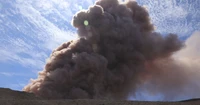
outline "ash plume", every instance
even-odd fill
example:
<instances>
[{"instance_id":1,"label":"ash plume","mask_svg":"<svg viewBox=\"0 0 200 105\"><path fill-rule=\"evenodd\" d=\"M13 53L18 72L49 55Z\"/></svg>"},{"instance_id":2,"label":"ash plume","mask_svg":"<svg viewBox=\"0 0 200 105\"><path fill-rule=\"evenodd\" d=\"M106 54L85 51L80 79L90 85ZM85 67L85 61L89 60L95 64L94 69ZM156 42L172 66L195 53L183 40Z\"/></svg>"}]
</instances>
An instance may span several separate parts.
<instances>
[{"instance_id":1,"label":"ash plume","mask_svg":"<svg viewBox=\"0 0 200 105\"><path fill-rule=\"evenodd\" d=\"M24 91L33 93L38 96L49 99L81 99L85 98L94 99L127 99L130 94L134 94L138 85L141 85L147 82L151 83L152 85L159 86L162 84L161 88L158 88L158 92L162 91L166 92L171 89L176 89L181 91L182 87L186 86L189 80L187 74L181 65L179 65L172 55L183 47L184 47L184 43L178 39L177 35L171 33L164 37L161 34L154 31L154 27L150 20L149 14L145 8L138 5L136 1L128 1L122 3L116 0L97 0L94 5L88 8L88 10L78 12L73 18L72 24L77 30L79 38L63 44L53 51L48 60L43 71L39 72L38 78L30 82L24 89ZM154 90L150 88L149 90Z\"/></svg>"},{"instance_id":2,"label":"ash plume","mask_svg":"<svg viewBox=\"0 0 200 105\"><path fill-rule=\"evenodd\" d=\"M148 64L145 66L149 68L142 73L141 72L140 78L145 82L138 87L140 92L145 91L146 94L154 95L158 94L162 94L162 97L158 100L165 101L173 101L186 99L195 98L199 98L200 96L200 86L199 82L200 76L200 45L200 40L199 42L200 36L200 32L196 31L185 41L185 47L180 50L172 55L173 56L166 58L168 59L159 59L152 62L150 63L152 64ZM139 96L139 97L135 99L142 100L149 99L142 96ZM144 81L144 77L146 77L145 80L147 81Z\"/></svg>"}]
</instances>

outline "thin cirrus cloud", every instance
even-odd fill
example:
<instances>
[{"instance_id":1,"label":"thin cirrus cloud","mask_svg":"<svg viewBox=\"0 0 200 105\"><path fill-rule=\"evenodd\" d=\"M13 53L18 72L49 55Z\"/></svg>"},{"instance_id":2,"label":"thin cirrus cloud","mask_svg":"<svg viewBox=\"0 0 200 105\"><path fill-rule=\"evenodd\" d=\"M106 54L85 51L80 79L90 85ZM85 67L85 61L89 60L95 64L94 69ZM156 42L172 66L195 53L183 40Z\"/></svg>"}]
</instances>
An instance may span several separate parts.
<instances>
[{"instance_id":1,"label":"thin cirrus cloud","mask_svg":"<svg viewBox=\"0 0 200 105\"><path fill-rule=\"evenodd\" d=\"M12 89L21 90L29 80L37 71L42 69L45 63L45 60L49 55L52 49L53 49L60 44L66 41L72 40L75 36L75 31L71 29L70 24L70 20L68 19L72 17L72 11L79 11L74 8L74 10L69 8L68 1L58 0L38 1L40 0L16 0L14 1L0 1L0 59L0 66L1 68L0 75L1 80L6 79L9 81L0 81L0 87L8 87ZM27 73L29 69L29 75Z\"/></svg>"},{"instance_id":2,"label":"thin cirrus cloud","mask_svg":"<svg viewBox=\"0 0 200 105\"><path fill-rule=\"evenodd\" d=\"M25 73L14 73L4 72L0 72L0 75L9 76L7 77L16 76L29 76Z\"/></svg>"},{"instance_id":3,"label":"thin cirrus cloud","mask_svg":"<svg viewBox=\"0 0 200 105\"><path fill-rule=\"evenodd\" d=\"M0 58L1 56L0 62L4 62L11 61L19 63L21 65L31 67L38 69L41 69L44 64L45 60L48 56L48 53L57 46L62 43L66 41L72 40L75 36L75 32L70 28L70 20L68 19L72 17L72 11L69 7L69 3L67 1L59 0L42 0L44 1L36 0L16 0L15 2L9 1L5 1L1 3L1 8L0 13L1 11L0 21L1 19L0 29L1 33L0 38L1 45L0 46ZM59 28L61 24L65 28ZM48 18L52 16L54 18Z\"/></svg>"},{"instance_id":4,"label":"thin cirrus cloud","mask_svg":"<svg viewBox=\"0 0 200 105\"><path fill-rule=\"evenodd\" d=\"M198 5L200 2L199 0L136 0L142 5L148 6L147 7L150 13L150 17L152 18L152 23L156 26L156 30L159 32L164 33L174 33L178 34L180 38L183 37L189 37L194 31L199 30L200 30L200 19L199 21L200 15L200 6Z\"/></svg>"},{"instance_id":5,"label":"thin cirrus cloud","mask_svg":"<svg viewBox=\"0 0 200 105\"><path fill-rule=\"evenodd\" d=\"M71 26L71 20L74 14L78 11L84 8L87 8L88 5L92 4L92 1L88 1L84 0L83 1L73 0L74 1L68 0L14 0L10 1L6 0L7 1L0 1L0 62L0 69L1 67L0 74L0 87L7 87L16 90L20 90L28 83L30 78L35 78L38 71L42 69L44 65L46 60L53 49L64 42L74 39L76 34L76 30ZM80 6L84 4L86 7ZM8 81L3 81L5 79Z\"/></svg>"}]
</instances>

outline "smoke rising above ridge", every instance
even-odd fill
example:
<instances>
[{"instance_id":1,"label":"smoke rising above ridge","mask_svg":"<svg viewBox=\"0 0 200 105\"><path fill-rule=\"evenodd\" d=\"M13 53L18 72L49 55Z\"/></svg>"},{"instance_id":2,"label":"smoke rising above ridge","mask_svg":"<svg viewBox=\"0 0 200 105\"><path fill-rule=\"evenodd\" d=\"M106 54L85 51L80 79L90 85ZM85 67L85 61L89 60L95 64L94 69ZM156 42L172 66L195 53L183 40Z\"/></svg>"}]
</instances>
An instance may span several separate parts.
<instances>
[{"instance_id":1,"label":"smoke rising above ridge","mask_svg":"<svg viewBox=\"0 0 200 105\"><path fill-rule=\"evenodd\" d=\"M184 47L184 43L179 40L176 34L170 34L164 37L160 33L156 33L147 11L144 7L138 5L136 1L129 1L122 3L116 0L99 0L87 10L78 12L74 17L71 24L77 29L78 39L64 43L52 52L45 66L44 70L40 72L37 79L31 81L24 89L24 91L31 92L41 97L51 99L75 99L79 98L102 99L127 99L130 94L134 96L137 86L149 82L150 84L147 90L154 92L163 92L166 100L172 100L173 96L183 91L183 89L190 81L186 67L181 65L179 60L176 60L172 55Z\"/></svg>"},{"instance_id":2,"label":"smoke rising above ridge","mask_svg":"<svg viewBox=\"0 0 200 105\"><path fill-rule=\"evenodd\" d=\"M137 92L138 90L139 95L135 96L137 100L147 100L148 98L144 96L145 94L151 96L155 96L160 95L159 99L152 99L155 100L159 100L164 101L168 100L173 101L186 99L195 98L199 98L200 96L200 91L199 93L200 87L199 81L200 77L200 56L199 52L200 48L198 45L199 45L200 33L199 31L195 31L185 42L185 47L183 48L179 51L173 54L171 58L162 62L166 62L157 66L155 67L158 67L153 69L155 70L159 70L159 72L145 72L149 75L148 81L139 86Z\"/></svg>"}]
</instances>

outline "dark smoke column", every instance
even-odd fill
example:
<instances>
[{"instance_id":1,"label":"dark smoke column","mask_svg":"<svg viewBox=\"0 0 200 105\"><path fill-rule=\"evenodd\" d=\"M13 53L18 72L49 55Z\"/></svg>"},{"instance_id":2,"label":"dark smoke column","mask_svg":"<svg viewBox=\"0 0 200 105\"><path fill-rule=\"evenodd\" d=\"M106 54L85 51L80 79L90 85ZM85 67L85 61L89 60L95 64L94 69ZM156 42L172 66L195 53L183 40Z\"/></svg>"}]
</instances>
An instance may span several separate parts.
<instances>
[{"instance_id":1,"label":"dark smoke column","mask_svg":"<svg viewBox=\"0 0 200 105\"><path fill-rule=\"evenodd\" d=\"M149 15L145 8L138 5L136 1L129 1L121 4L116 0L99 0L86 11L81 11L75 15L72 21L73 26L77 28L79 39L65 43L53 51L45 66L44 70L40 72L38 78L34 80L24 88L24 91L31 92L41 97L51 99L75 99L79 98L102 99L127 99L129 93L134 93L137 84L140 84L141 81L137 80L143 78L139 74L147 70L146 64L151 65L151 62L158 59L167 59L174 52L178 50L182 47L182 43L178 39L176 35L170 34L163 38L159 33L153 32L153 26L150 22Z\"/></svg>"}]
</instances>

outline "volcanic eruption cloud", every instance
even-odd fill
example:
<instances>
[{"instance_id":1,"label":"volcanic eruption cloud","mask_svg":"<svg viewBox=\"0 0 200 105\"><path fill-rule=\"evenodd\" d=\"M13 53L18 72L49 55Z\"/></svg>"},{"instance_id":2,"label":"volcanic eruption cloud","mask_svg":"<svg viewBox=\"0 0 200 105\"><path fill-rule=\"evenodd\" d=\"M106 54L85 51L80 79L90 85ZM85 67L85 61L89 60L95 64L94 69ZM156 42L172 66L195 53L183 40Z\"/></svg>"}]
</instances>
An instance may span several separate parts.
<instances>
[{"instance_id":1,"label":"volcanic eruption cloud","mask_svg":"<svg viewBox=\"0 0 200 105\"><path fill-rule=\"evenodd\" d=\"M136 97L136 92L141 89L146 90L148 93L153 95L159 93L163 94L163 100L173 100L184 95L192 97L200 97L200 87L198 82L200 69L200 53L199 55L200 49L198 46L198 39L200 39L200 33L196 32L185 42L178 39L177 35L171 33L165 36L162 35L154 31L154 27L150 20L149 14L145 8L138 5L136 1L130 1L122 2L115 0L99 0L87 10L80 11L73 17L72 24L77 30L78 38L69 42L64 43L52 52L49 59L48 59L43 71L39 72L38 78L31 81L28 85L24 87L24 91L33 93L38 96L48 99L114 99L112 100L121 99L126 99L130 96Z\"/></svg>"}]
</instances>

